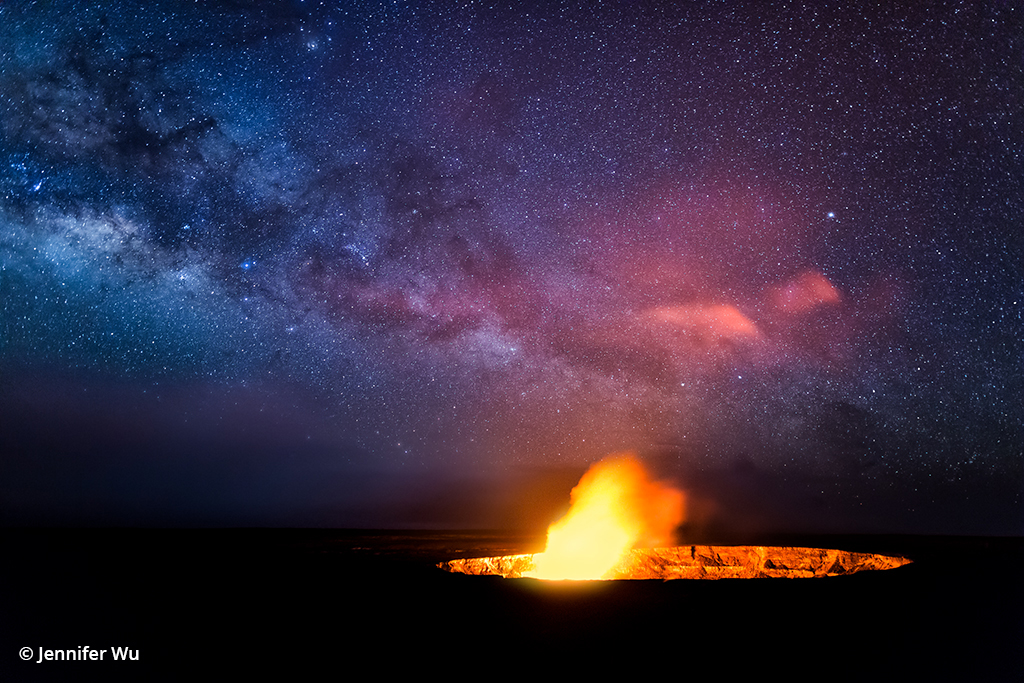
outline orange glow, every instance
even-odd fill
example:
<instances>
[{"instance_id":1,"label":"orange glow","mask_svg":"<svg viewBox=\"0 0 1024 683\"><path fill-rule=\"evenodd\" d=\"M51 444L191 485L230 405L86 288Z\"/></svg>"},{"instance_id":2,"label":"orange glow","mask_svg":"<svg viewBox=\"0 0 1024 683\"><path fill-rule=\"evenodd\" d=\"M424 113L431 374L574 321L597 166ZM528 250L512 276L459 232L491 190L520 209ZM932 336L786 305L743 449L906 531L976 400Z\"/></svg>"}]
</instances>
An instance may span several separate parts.
<instances>
[{"instance_id":1,"label":"orange glow","mask_svg":"<svg viewBox=\"0 0 1024 683\"><path fill-rule=\"evenodd\" d=\"M817 271L808 271L801 274L774 292L773 303L780 310L786 313L795 314L805 313L824 305L837 304L842 300L838 291L823 274Z\"/></svg>"},{"instance_id":2,"label":"orange glow","mask_svg":"<svg viewBox=\"0 0 1024 683\"><path fill-rule=\"evenodd\" d=\"M549 528L546 550L533 556L534 569L523 572L523 576L554 580L565 579L582 580L603 578L633 547L665 544L684 517L684 493L670 486L650 480L641 463L631 454L620 454L605 459L591 467L571 493L571 505L568 514Z\"/></svg>"}]
</instances>

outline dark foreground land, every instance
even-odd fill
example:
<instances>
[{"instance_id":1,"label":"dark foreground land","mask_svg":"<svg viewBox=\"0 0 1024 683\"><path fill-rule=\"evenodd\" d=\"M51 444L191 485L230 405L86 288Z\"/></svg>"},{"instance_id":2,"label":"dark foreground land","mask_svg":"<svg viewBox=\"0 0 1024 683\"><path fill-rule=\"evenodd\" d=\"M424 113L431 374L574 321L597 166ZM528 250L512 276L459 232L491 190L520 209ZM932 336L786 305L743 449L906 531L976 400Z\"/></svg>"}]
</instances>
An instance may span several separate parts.
<instances>
[{"instance_id":1,"label":"dark foreground land","mask_svg":"<svg viewBox=\"0 0 1024 683\"><path fill-rule=\"evenodd\" d=\"M446 574L434 566L443 559L535 551L537 539L481 533L266 530L6 530L0 531L0 680L207 680L221 675L233 681L246 671L269 679L272 666L305 681L310 670L340 680L396 671L470 678L539 667L553 655L556 672L628 662L634 674L661 678L667 664L680 680L835 680L1024 681L1024 538L871 537L867 536L757 539L764 544L814 546L905 555L915 563L895 570L831 578L559 584ZM37 662L39 649L76 650L86 645L107 651L103 661ZM110 661L113 646L138 651L138 661ZM23 663L18 652L31 646L32 660Z\"/></svg>"}]
</instances>

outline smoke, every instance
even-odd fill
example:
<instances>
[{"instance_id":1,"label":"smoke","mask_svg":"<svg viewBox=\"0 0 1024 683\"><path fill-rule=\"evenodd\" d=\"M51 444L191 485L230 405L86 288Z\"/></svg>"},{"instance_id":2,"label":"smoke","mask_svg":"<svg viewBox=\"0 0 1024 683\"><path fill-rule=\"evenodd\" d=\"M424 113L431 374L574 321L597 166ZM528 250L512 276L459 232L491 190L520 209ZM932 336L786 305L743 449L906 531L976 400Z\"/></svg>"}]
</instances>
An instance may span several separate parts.
<instances>
[{"instance_id":1,"label":"smoke","mask_svg":"<svg viewBox=\"0 0 1024 683\"><path fill-rule=\"evenodd\" d=\"M547 579L595 579L603 577L632 547L646 547L670 544L672 533L685 517L685 496L681 491L661 482L652 481L638 459L631 452L611 456L592 466L571 493L571 506L567 515L550 527L546 550L535 558L536 568L530 576Z\"/></svg>"}]
</instances>

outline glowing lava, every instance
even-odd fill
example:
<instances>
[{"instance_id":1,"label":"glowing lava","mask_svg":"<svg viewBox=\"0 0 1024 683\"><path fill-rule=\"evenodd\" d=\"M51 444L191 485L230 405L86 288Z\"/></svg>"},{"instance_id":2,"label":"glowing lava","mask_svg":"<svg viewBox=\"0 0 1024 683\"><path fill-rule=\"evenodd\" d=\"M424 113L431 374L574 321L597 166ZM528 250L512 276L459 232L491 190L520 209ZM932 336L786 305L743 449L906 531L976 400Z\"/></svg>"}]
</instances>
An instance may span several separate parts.
<instances>
[{"instance_id":1,"label":"glowing lava","mask_svg":"<svg viewBox=\"0 0 1024 683\"><path fill-rule=\"evenodd\" d=\"M604 577L608 579L646 579L651 580L698 579L801 578L839 576L867 570L888 570L908 564L912 561L904 557L817 548L756 546L722 546L693 545L676 547L629 550ZM452 560L438 565L449 572L477 575L496 575L508 578L531 577L536 555L525 554L494 557Z\"/></svg>"},{"instance_id":2,"label":"glowing lava","mask_svg":"<svg viewBox=\"0 0 1024 683\"><path fill-rule=\"evenodd\" d=\"M622 454L607 458L591 467L571 493L571 506L567 515L549 528L546 550L532 557L533 568L522 572L521 576L545 579L600 579L610 572L633 547L665 544L684 517L684 496L682 492L662 483L651 481L640 462L631 454Z\"/></svg>"},{"instance_id":3,"label":"glowing lava","mask_svg":"<svg viewBox=\"0 0 1024 683\"><path fill-rule=\"evenodd\" d=\"M893 569L911 562L903 557L815 548L755 546L719 546L699 545L663 547L684 516L685 494L668 485L650 480L641 464L631 453L609 457L591 467L571 493L571 506L567 515L549 528L546 550L542 553L451 560L437 565L448 572L516 578L536 578L552 580L647 579L799 578L846 575L860 571Z\"/></svg>"}]
</instances>

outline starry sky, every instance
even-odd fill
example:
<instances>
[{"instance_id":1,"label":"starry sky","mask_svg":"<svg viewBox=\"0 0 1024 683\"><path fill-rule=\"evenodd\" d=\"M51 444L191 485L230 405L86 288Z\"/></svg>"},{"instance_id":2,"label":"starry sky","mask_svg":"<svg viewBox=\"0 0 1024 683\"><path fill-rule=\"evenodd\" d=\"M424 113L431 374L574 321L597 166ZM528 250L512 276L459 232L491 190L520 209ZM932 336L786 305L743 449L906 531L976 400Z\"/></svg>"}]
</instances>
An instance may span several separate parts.
<instances>
[{"instance_id":1,"label":"starry sky","mask_svg":"<svg viewBox=\"0 0 1024 683\"><path fill-rule=\"evenodd\" d=\"M1019 2L862 3L618 2L557 3L232 1L56 2L4 0L0 8L0 512L7 524L477 527L536 526L590 462L629 449L689 492L691 529L1013 534L1024 533L1024 191L1024 9Z\"/></svg>"}]
</instances>

